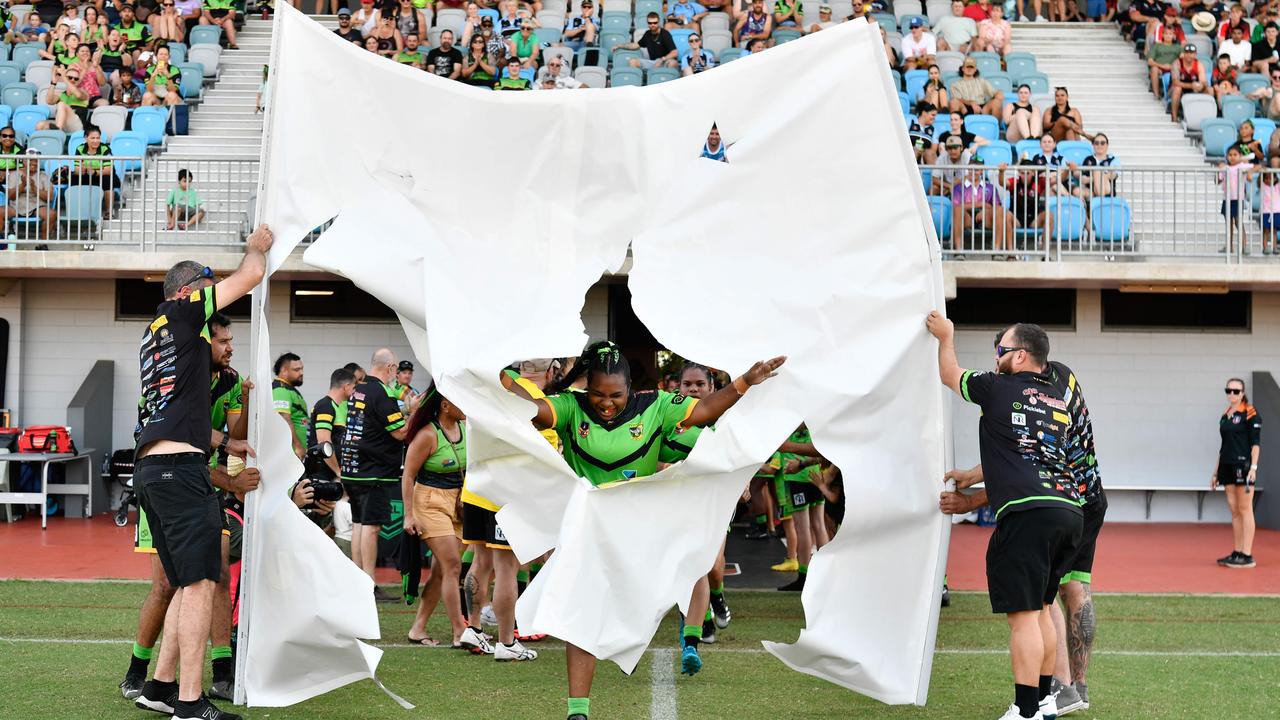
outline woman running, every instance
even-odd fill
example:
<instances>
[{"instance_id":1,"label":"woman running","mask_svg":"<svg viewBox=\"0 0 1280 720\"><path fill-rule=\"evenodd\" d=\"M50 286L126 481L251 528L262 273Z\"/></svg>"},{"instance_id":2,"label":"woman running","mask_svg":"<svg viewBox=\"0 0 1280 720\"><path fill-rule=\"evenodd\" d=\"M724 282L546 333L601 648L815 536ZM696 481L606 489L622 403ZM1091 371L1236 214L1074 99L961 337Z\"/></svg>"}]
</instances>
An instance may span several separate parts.
<instances>
[{"instance_id":1,"label":"woman running","mask_svg":"<svg viewBox=\"0 0 1280 720\"><path fill-rule=\"evenodd\" d=\"M590 346L556 388L567 387L584 375L587 381L586 392L556 394L534 401L524 389L512 384L507 388L537 404L537 412L532 421L537 429L554 429L561 439L566 462L581 477L601 487L656 473L661 440L680 427L689 428L712 424L753 386L765 381L785 362L784 356L758 362L730 385L699 400L661 391L633 392L629 364L615 344L601 341ZM588 720L589 696L597 659L584 650L566 642L567 667L569 691L568 720ZM637 437L642 438L637 449Z\"/></svg>"},{"instance_id":2,"label":"woman running","mask_svg":"<svg viewBox=\"0 0 1280 720\"><path fill-rule=\"evenodd\" d=\"M1231 568L1253 568L1256 564L1251 552L1255 531L1253 504L1253 489L1256 479L1260 449L1260 436L1262 421L1255 408L1249 404L1243 380L1231 377L1225 388L1229 406L1221 417L1219 426L1221 442L1218 465L1211 481L1212 490L1223 485L1231 513L1234 542L1233 553L1216 561L1221 565Z\"/></svg>"},{"instance_id":3,"label":"woman running","mask_svg":"<svg viewBox=\"0 0 1280 720\"><path fill-rule=\"evenodd\" d=\"M426 633L426 623L442 596L453 631L453 647L489 653L494 652L485 637L474 632L463 622L459 594L459 544L461 529L458 505L467 462L465 415L438 392L431 392L412 417L407 430L406 441L408 445L401 482L404 507L404 532L424 538L435 559L434 567L407 638L410 643L432 647L439 645Z\"/></svg>"}]
</instances>

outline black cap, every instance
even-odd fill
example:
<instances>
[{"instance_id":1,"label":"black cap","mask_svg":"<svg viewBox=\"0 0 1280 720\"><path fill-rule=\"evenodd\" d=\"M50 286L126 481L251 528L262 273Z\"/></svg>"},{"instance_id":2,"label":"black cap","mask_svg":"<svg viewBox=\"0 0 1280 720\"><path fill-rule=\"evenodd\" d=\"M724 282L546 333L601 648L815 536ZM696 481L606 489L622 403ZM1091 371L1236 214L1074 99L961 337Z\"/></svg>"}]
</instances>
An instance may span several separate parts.
<instances>
[{"instance_id":1,"label":"black cap","mask_svg":"<svg viewBox=\"0 0 1280 720\"><path fill-rule=\"evenodd\" d=\"M403 360L399 362L398 371L414 371L414 366L412 362L407 360Z\"/></svg>"}]
</instances>

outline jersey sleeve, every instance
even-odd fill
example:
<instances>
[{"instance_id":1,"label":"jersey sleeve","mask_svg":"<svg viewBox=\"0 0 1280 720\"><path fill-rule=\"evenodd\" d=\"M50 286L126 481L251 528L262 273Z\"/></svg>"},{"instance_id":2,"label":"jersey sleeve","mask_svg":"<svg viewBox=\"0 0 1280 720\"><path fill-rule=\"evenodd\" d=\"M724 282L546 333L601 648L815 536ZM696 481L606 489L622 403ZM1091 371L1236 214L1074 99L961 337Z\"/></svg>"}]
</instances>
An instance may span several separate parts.
<instances>
[{"instance_id":1,"label":"jersey sleeve","mask_svg":"<svg viewBox=\"0 0 1280 720\"><path fill-rule=\"evenodd\" d=\"M273 409L278 413L287 414L291 414L291 395L288 388L281 385L273 385L272 390Z\"/></svg>"},{"instance_id":2,"label":"jersey sleeve","mask_svg":"<svg viewBox=\"0 0 1280 720\"><path fill-rule=\"evenodd\" d=\"M577 401L573 394L568 392L549 396L544 399L550 406L553 412L553 422L551 428L559 432L567 429L573 421L578 405Z\"/></svg>"},{"instance_id":3,"label":"jersey sleeve","mask_svg":"<svg viewBox=\"0 0 1280 720\"><path fill-rule=\"evenodd\" d=\"M996 380L996 374L989 372L981 372L965 370L961 377L959 385L961 396L965 401L979 405L983 405L989 396Z\"/></svg>"},{"instance_id":4,"label":"jersey sleeve","mask_svg":"<svg viewBox=\"0 0 1280 720\"><path fill-rule=\"evenodd\" d=\"M661 412L661 422L664 432L670 432L679 427L684 426L699 400L681 395L658 390L658 397L657 402Z\"/></svg>"},{"instance_id":5,"label":"jersey sleeve","mask_svg":"<svg viewBox=\"0 0 1280 720\"><path fill-rule=\"evenodd\" d=\"M241 413L243 410L242 398L243 394L243 378L237 374L237 378L229 393L227 403L227 413Z\"/></svg>"},{"instance_id":6,"label":"jersey sleeve","mask_svg":"<svg viewBox=\"0 0 1280 720\"><path fill-rule=\"evenodd\" d=\"M332 401L326 397L317 402L313 409L311 421L313 429L317 431L321 430L332 431L335 423L335 417L336 413Z\"/></svg>"},{"instance_id":7,"label":"jersey sleeve","mask_svg":"<svg viewBox=\"0 0 1280 720\"><path fill-rule=\"evenodd\" d=\"M384 393L377 393L375 401L375 408L378 421L384 423L384 429L388 432L394 432L404 427L406 423L404 416L395 398Z\"/></svg>"},{"instance_id":8,"label":"jersey sleeve","mask_svg":"<svg viewBox=\"0 0 1280 720\"><path fill-rule=\"evenodd\" d=\"M185 302L180 300L176 302L177 312L181 317L183 322L192 326L199 327L202 334L207 330L205 326L210 318L217 312L216 297L214 285L200 290L194 291L187 297Z\"/></svg>"},{"instance_id":9,"label":"jersey sleeve","mask_svg":"<svg viewBox=\"0 0 1280 720\"><path fill-rule=\"evenodd\" d=\"M1255 446L1260 446L1260 438L1262 426L1262 421L1260 415L1254 410L1252 410L1248 419L1248 425L1249 441L1250 447Z\"/></svg>"}]
</instances>

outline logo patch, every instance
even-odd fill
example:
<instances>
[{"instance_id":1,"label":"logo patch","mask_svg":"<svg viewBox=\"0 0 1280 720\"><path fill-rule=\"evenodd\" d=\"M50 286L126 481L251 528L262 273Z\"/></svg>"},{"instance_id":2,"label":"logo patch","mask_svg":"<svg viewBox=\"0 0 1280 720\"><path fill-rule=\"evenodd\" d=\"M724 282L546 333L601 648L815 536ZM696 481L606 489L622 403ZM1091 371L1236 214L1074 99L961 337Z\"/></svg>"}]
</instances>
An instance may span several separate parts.
<instances>
[{"instance_id":1,"label":"logo patch","mask_svg":"<svg viewBox=\"0 0 1280 720\"><path fill-rule=\"evenodd\" d=\"M1014 402L1012 405L1013 410L1021 410L1024 408L1023 407L1022 403L1018 402Z\"/></svg>"},{"instance_id":2,"label":"logo patch","mask_svg":"<svg viewBox=\"0 0 1280 720\"><path fill-rule=\"evenodd\" d=\"M580 423L578 429L578 433L581 438L587 438L590 430L590 425L586 420Z\"/></svg>"},{"instance_id":3,"label":"logo patch","mask_svg":"<svg viewBox=\"0 0 1280 720\"><path fill-rule=\"evenodd\" d=\"M626 480L630 480L635 478L637 473L634 469L628 469L622 471L623 478Z\"/></svg>"},{"instance_id":4,"label":"logo patch","mask_svg":"<svg viewBox=\"0 0 1280 720\"><path fill-rule=\"evenodd\" d=\"M676 394L671 401L673 405L679 405L683 403L687 399L686 396L680 394Z\"/></svg>"},{"instance_id":5,"label":"logo patch","mask_svg":"<svg viewBox=\"0 0 1280 720\"><path fill-rule=\"evenodd\" d=\"M1026 415L1022 413L1015 412L1011 414L1011 421L1013 425L1018 426L1026 426Z\"/></svg>"},{"instance_id":6,"label":"logo patch","mask_svg":"<svg viewBox=\"0 0 1280 720\"><path fill-rule=\"evenodd\" d=\"M643 424L638 424L630 427L629 430L631 437L635 440L641 440L644 431Z\"/></svg>"}]
</instances>

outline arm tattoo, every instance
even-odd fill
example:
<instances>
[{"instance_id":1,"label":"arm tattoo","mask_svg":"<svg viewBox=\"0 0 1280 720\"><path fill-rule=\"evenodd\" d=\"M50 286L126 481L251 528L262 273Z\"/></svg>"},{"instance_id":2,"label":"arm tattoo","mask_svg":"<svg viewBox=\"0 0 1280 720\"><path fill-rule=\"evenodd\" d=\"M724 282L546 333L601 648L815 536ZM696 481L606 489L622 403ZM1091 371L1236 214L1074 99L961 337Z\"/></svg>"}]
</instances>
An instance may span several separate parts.
<instances>
[{"instance_id":1,"label":"arm tattoo","mask_svg":"<svg viewBox=\"0 0 1280 720\"><path fill-rule=\"evenodd\" d=\"M1070 613L1068 618L1067 639L1068 652L1073 683L1084 682L1087 671L1096 631L1096 618L1089 583L1084 583L1084 600L1078 609Z\"/></svg>"}]
</instances>

